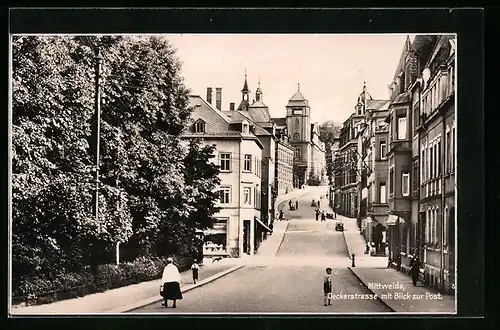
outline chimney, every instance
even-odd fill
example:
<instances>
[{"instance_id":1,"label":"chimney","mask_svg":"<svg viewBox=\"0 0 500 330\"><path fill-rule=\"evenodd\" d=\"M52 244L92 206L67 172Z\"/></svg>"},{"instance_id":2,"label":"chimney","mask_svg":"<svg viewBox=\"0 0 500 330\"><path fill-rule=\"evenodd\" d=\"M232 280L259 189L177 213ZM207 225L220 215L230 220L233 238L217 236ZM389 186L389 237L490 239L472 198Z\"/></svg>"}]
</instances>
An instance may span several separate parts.
<instances>
[{"instance_id":1,"label":"chimney","mask_svg":"<svg viewBox=\"0 0 500 330\"><path fill-rule=\"evenodd\" d=\"M212 104L212 89L213 88L209 87L207 89L207 96L206 98L208 103L211 104Z\"/></svg>"},{"instance_id":2,"label":"chimney","mask_svg":"<svg viewBox=\"0 0 500 330\"><path fill-rule=\"evenodd\" d=\"M221 101L222 88L216 88L216 109L221 110L221 103L222 99Z\"/></svg>"},{"instance_id":3,"label":"chimney","mask_svg":"<svg viewBox=\"0 0 500 330\"><path fill-rule=\"evenodd\" d=\"M230 104L230 110L233 111L235 110L235 104L236 103L232 102Z\"/></svg>"}]
</instances>

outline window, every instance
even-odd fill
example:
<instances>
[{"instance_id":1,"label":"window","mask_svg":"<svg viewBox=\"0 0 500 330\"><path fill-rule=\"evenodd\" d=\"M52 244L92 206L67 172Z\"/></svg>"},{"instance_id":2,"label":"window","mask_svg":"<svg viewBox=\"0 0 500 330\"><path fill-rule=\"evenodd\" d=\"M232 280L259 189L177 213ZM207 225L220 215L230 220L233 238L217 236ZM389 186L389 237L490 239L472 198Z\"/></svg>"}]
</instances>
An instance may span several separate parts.
<instances>
[{"instance_id":1,"label":"window","mask_svg":"<svg viewBox=\"0 0 500 330\"><path fill-rule=\"evenodd\" d=\"M387 146L385 140L384 140L380 142L380 159L386 159L387 150Z\"/></svg>"},{"instance_id":2,"label":"window","mask_svg":"<svg viewBox=\"0 0 500 330\"><path fill-rule=\"evenodd\" d=\"M425 180L425 165L424 167L425 161L425 149L423 144L421 147L421 151L420 168L421 178L420 183L422 184Z\"/></svg>"},{"instance_id":3,"label":"window","mask_svg":"<svg viewBox=\"0 0 500 330\"><path fill-rule=\"evenodd\" d=\"M205 131L205 124L204 122L200 120L201 121L196 122L195 125L195 133L204 133Z\"/></svg>"},{"instance_id":4,"label":"window","mask_svg":"<svg viewBox=\"0 0 500 330\"><path fill-rule=\"evenodd\" d=\"M244 204L251 205L251 187L244 187Z\"/></svg>"},{"instance_id":5,"label":"window","mask_svg":"<svg viewBox=\"0 0 500 330\"><path fill-rule=\"evenodd\" d=\"M252 155L248 154L245 154L244 159L244 171L252 172Z\"/></svg>"},{"instance_id":6,"label":"window","mask_svg":"<svg viewBox=\"0 0 500 330\"><path fill-rule=\"evenodd\" d=\"M448 243L448 237L449 233L448 226L448 206L445 206L444 210L443 219L443 233L444 231L443 240L443 245L447 245Z\"/></svg>"},{"instance_id":7,"label":"window","mask_svg":"<svg viewBox=\"0 0 500 330\"><path fill-rule=\"evenodd\" d=\"M406 125L406 117L399 117L398 120L398 134L397 136L398 140L403 140L407 138L406 135L407 128Z\"/></svg>"},{"instance_id":8,"label":"window","mask_svg":"<svg viewBox=\"0 0 500 330\"><path fill-rule=\"evenodd\" d=\"M381 182L380 185L380 203L386 203L386 184L385 182Z\"/></svg>"},{"instance_id":9,"label":"window","mask_svg":"<svg viewBox=\"0 0 500 330\"><path fill-rule=\"evenodd\" d=\"M223 171L230 171L231 169L231 154L229 153L221 153L220 156L220 170Z\"/></svg>"},{"instance_id":10,"label":"window","mask_svg":"<svg viewBox=\"0 0 500 330\"><path fill-rule=\"evenodd\" d=\"M395 178L394 177L394 169L392 166L390 169L390 195L393 195L394 193Z\"/></svg>"},{"instance_id":11,"label":"window","mask_svg":"<svg viewBox=\"0 0 500 330\"><path fill-rule=\"evenodd\" d=\"M437 146L436 144L437 152L437 175L439 176L441 173L441 166L442 162L441 157L441 141L438 141Z\"/></svg>"},{"instance_id":12,"label":"window","mask_svg":"<svg viewBox=\"0 0 500 330\"><path fill-rule=\"evenodd\" d=\"M230 195L231 191L230 187L221 187L219 191L220 193L220 203L223 204L229 204L230 202Z\"/></svg>"},{"instance_id":13,"label":"window","mask_svg":"<svg viewBox=\"0 0 500 330\"><path fill-rule=\"evenodd\" d=\"M454 126L451 130L451 167L451 171L454 172L455 168L455 129Z\"/></svg>"},{"instance_id":14,"label":"window","mask_svg":"<svg viewBox=\"0 0 500 330\"><path fill-rule=\"evenodd\" d=\"M413 111L413 124L414 134L418 133L416 132L419 125L419 105L417 101L413 106L414 110Z\"/></svg>"},{"instance_id":15,"label":"window","mask_svg":"<svg viewBox=\"0 0 500 330\"><path fill-rule=\"evenodd\" d=\"M403 173L402 176L402 195L405 196L409 196L410 182L410 174L408 173Z\"/></svg>"},{"instance_id":16,"label":"window","mask_svg":"<svg viewBox=\"0 0 500 330\"><path fill-rule=\"evenodd\" d=\"M429 179L432 179L434 174L433 171L433 160L434 162L433 153L433 147L432 145L429 149Z\"/></svg>"},{"instance_id":17,"label":"window","mask_svg":"<svg viewBox=\"0 0 500 330\"><path fill-rule=\"evenodd\" d=\"M416 160L413 162L413 166L412 191L413 192L412 194L413 196L417 196L419 187L419 180L418 175L419 169L418 160Z\"/></svg>"},{"instance_id":18,"label":"window","mask_svg":"<svg viewBox=\"0 0 500 330\"><path fill-rule=\"evenodd\" d=\"M245 133L247 133L248 135L249 131L249 125L247 124L243 124L242 128L242 132Z\"/></svg>"},{"instance_id":19,"label":"window","mask_svg":"<svg viewBox=\"0 0 500 330\"><path fill-rule=\"evenodd\" d=\"M300 159L301 157L301 151L300 147L296 147L294 151L294 157Z\"/></svg>"},{"instance_id":20,"label":"window","mask_svg":"<svg viewBox=\"0 0 500 330\"><path fill-rule=\"evenodd\" d=\"M426 223L425 227L426 227L425 235L425 239L426 243L430 243L430 239L431 223L431 212L429 208L426 213Z\"/></svg>"},{"instance_id":21,"label":"window","mask_svg":"<svg viewBox=\"0 0 500 330\"><path fill-rule=\"evenodd\" d=\"M448 127L446 134L445 148L446 158L445 164L446 168L446 173L449 173L451 170L451 159L452 155L451 144L451 132Z\"/></svg>"},{"instance_id":22,"label":"window","mask_svg":"<svg viewBox=\"0 0 500 330\"><path fill-rule=\"evenodd\" d=\"M299 133L294 133L293 136L293 140L300 140L300 136Z\"/></svg>"}]
</instances>

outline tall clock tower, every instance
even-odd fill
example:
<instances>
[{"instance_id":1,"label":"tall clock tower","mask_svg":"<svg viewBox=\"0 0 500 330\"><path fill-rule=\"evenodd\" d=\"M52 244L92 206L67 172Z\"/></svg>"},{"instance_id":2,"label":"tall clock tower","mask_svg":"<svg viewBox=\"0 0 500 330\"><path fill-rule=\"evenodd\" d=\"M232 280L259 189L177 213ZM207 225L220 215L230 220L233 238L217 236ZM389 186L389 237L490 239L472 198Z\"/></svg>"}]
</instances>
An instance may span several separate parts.
<instances>
[{"instance_id":1,"label":"tall clock tower","mask_svg":"<svg viewBox=\"0 0 500 330\"><path fill-rule=\"evenodd\" d=\"M287 128L290 138L290 143L295 147L294 162L298 170L297 177L299 186L307 182L311 166L312 149L311 146L311 133L310 108L307 100L300 91L300 85L299 83L297 92L290 98L286 108L287 113L286 116Z\"/></svg>"}]
</instances>

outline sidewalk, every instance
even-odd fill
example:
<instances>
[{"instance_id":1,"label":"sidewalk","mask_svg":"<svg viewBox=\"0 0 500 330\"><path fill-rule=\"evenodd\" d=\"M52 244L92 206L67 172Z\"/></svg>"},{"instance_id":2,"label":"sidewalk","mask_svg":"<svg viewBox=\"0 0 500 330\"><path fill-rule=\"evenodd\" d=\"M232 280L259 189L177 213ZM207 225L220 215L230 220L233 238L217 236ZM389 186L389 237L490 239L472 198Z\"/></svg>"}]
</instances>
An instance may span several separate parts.
<instances>
[{"instance_id":1,"label":"sidewalk","mask_svg":"<svg viewBox=\"0 0 500 330\"><path fill-rule=\"evenodd\" d=\"M455 297L437 292L425 287L419 282L415 288L412 283L411 278L391 268L381 269L373 268L371 269L354 267L354 268L348 267L358 278L362 282L388 306L396 312L405 313L414 313L437 314L444 313L448 314L452 313L456 313L455 302Z\"/></svg>"},{"instance_id":2,"label":"sidewalk","mask_svg":"<svg viewBox=\"0 0 500 330\"><path fill-rule=\"evenodd\" d=\"M273 224L273 231L272 235L268 236L267 239L262 242L257 251L254 257L258 258L263 257L267 258L271 258L275 257L283 240L288 224L288 221L275 221Z\"/></svg>"},{"instance_id":3,"label":"sidewalk","mask_svg":"<svg viewBox=\"0 0 500 330\"><path fill-rule=\"evenodd\" d=\"M159 293L161 279L150 281L123 287L81 297L38 306L17 307L13 306L11 310L11 315L63 314L107 313L120 313L126 311L157 301L161 300ZM199 286L203 285L239 268L243 267L239 259L227 258L213 264L207 263L200 267L199 276L199 282L195 285L192 284L192 278L191 271L186 271L181 273L181 291L185 292Z\"/></svg>"}]
</instances>

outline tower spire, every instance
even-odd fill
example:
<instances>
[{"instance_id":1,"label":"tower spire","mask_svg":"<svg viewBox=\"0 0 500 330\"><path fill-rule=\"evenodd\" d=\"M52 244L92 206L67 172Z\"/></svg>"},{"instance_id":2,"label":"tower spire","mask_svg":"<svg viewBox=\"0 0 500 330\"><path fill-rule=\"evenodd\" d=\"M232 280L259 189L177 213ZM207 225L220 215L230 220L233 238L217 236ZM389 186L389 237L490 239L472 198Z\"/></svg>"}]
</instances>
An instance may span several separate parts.
<instances>
[{"instance_id":1,"label":"tower spire","mask_svg":"<svg viewBox=\"0 0 500 330\"><path fill-rule=\"evenodd\" d=\"M363 86L363 92L366 92L366 81L364 81Z\"/></svg>"},{"instance_id":2,"label":"tower spire","mask_svg":"<svg viewBox=\"0 0 500 330\"><path fill-rule=\"evenodd\" d=\"M300 83L298 83L298 91L300 91Z\"/></svg>"}]
</instances>

